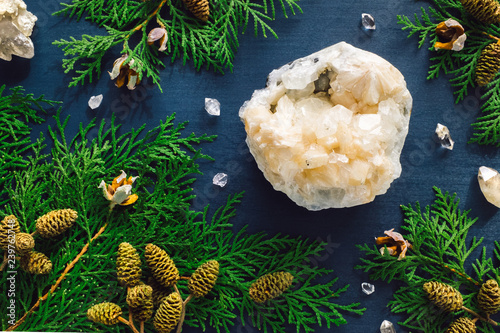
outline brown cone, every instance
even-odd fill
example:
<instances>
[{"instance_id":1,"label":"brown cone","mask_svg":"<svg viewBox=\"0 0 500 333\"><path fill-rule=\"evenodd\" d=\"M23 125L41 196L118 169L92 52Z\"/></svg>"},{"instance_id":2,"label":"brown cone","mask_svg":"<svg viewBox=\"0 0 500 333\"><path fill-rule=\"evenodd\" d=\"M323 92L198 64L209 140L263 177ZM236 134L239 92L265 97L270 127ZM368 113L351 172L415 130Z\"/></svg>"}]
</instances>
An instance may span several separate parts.
<instances>
[{"instance_id":1,"label":"brown cone","mask_svg":"<svg viewBox=\"0 0 500 333\"><path fill-rule=\"evenodd\" d=\"M181 314L182 310L182 299L178 293L174 292L167 297L161 304L155 315L153 323L158 333L168 333L172 331L177 325L180 319Z\"/></svg>"},{"instance_id":2,"label":"brown cone","mask_svg":"<svg viewBox=\"0 0 500 333\"><path fill-rule=\"evenodd\" d=\"M118 323L119 321L118 317L122 314L122 310L118 305L113 303L106 302L104 303L100 303L95 305L88 309L87 314L88 319L94 322L99 323L106 325L113 325Z\"/></svg>"},{"instance_id":3,"label":"brown cone","mask_svg":"<svg viewBox=\"0 0 500 333\"><path fill-rule=\"evenodd\" d=\"M43 274L47 274L51 272L52 268L52 263L48 257L44 254L36 251L31 251L28 255L21 257L20 262L20 267L25 271L31 274L37 274L35 275Z\"/></svg>"},{"instance_id":4,"label":"brown cone","mask_svg":"<svg viewBox=\"0 0 500 333\"><path fill-rule=\"evenodd\" d=\"M279 296L291 286L294 277L290 273L281 271L283 272L277 272L265 275L261 277L252 284L249 290L249 294L253 301L257 303L263 303L271 299L273 299Z\"/></svg>"},{"instance_id":5,"label":"brown cone","mask_svg":"<svg viewBox=\"0 0 500 333\"><path fill-rule=\"evenodd\" d=\"M140 283L140 279L142 274L141 265L141 261L139 255L134 247L128 243L124 242L119 245L117 255L117 259L116 263L117 271L117 277L120 284L130 287L136 286Z\"/></svg>"},{"instance_id":6,"label":"brown cone","mask_svg":"<svg viewBox=\"0 0 500 333\"><path fill-rule=\"evenodd\" d=\"M214 286L218 277L219 271L219 264L216 260L211 260L199 266L189 279L188 286L191 294L196 297L202 297L206 295Z\"/></svg>"},{"instance_id":7,"label":"brown cone","mask_svg":"<svg viewBox=\"0 0 500 333\"><path fill-rule=\"evenodd\" d=\"M483 283L477 296L479 308L484 312L489 315L496 313L500 308L500 289L498 284L496 280L491 279Z\"/></svg>"},{"instance_id":8,"label":"brown cone","mask_svg":"<svg viewBox=\"0 0 500 333\"><path fill-rule=\"evenodd\" d=\"M463 300L462 296L460 292L451 286L440 282L434 281L430 281L423 284L423 289L427 295L430 301L431 301L438 307L448 312L454 312L462 309L463 304Z\"/></svg>"},{"instance_id":9,"label":"brown cone","mask_svg":"<svg viewBox=\"0 0 500 333\"><path fill-rule=\"evenodd\" d=\"M77 212L71 209L61 209L52 211L38 218L36 222L36 229L41 236L45 238L49 238L57 236L64 232L74 224L78 216Z\"/></svg>"},{"instance_id":10,"label":"brown cone","mask_svg":"<svg viewBox=\"0 0 500 333\"><path fill-rule=\"evenodd\" d=\"M14 215L9 215L4 218L0 223L0 248L7 250L10 243L13 247L14 245L15 239L14 235L20 232L20 227L19 223L17 219ZM11 239L12 243L9 242Z\"/></svg>"},{"instance_id":11,"label":"brown cone","mask_svg":"<svg viewBox=\"0 0 500 333\"><path fill-rule=\"evenodd\" d=\"M147 321L152 316L153 312L153 303L152 294L153 290L152 287L144 284L138 285L129 289L126 300L128 305L130 306L130 310L134 319L140 321Z\"/></svg>"},{"instance_id":12,"label":"brown cone","mask_svg":"<svg viewBox=\"0 0 500 333\"><path fill-rule=\"evenodd\" d=\"M30 234L26 233L18 233L15 239L15 243L16 255L23 256L25 256L29 254L33 249L35 245L35 242L33 238Z\"/></svg>"},{"instance_id":13,"label":"brown cone","mask_svg":"<svg viewBox=\"0 0 500 333\"><path fill-rule=\"evenodd\" d=\"M487 24L500 23L500 4L495 0L461 0L463 6L472 17L481 22Z\"/></svg>"},{"instance_id":14,"label":"brown cone","mask_svg":"<svg viewBox=\"0 0 500 333\"><path fill-rule=\"evenodd\" d=\"M475 333L476 331L476 326L474 322L470 319L466 317L463 317L456 319L445 332L446 333Z\"/></svg>"},{"instance_id":15,"label":"brown cone","mask_svg":"<svg viewBox=\"0 0 500 333\"><path fill-rule=\"evenodd\" d=\"M197 18L204 22L207 22L210 15L209 6L209 1L207 0L183 0L189 11Z\"/></svg>"},{"instance_id":16,"label":"brown cone","mask_svg":"<svg viewBox=\"0 0 500 333\"><path fill-rule=\"evenodd\" d=\"M148 285L149 285L153 288L153 292L152 295L154 307L159 307L165 298L169 296L172 292L171 288L167 288L165 287L161 284L157 282L154 278L150 277L148 280Z\"/></svg>"},{"instance_id":17,"label":"brown cone","mask_svg":"<svg viewBox=\"0 0 500 333\"><path fill-rule=\"evenodd\" d=\"M147 244L145 251L145 258L148 265L151 270L153 277L161 284L165 287L170 287L174 285L179 279L179 273L173 261L168 254L157 246L153 244Z\"/></svg>"}]
</instances>

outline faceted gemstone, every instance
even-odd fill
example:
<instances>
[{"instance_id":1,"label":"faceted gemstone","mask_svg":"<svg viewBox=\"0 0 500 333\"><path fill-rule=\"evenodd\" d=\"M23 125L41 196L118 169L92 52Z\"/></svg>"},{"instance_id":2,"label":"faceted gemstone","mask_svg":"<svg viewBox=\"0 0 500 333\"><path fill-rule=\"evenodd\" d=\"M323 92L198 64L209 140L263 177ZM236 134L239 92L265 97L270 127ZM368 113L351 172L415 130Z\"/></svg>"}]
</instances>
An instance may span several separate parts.
<instances>
[{"instance_id":1,"label":"faceted gemstone","mask_svg":"<svg viewBox=\"0 0 500 333\"><path fill-rule=\"evenodd\" d=\"M103 99L103 95L101 94L96 96L91 96L88 102L88 104L91 109L95 109L99 107Z\"/></svg>"},{"instance_id":2,"label":"faceted gemstone","mask_svg":"<svg viewBox=\"0 0 500 333\"><path fill-rule=\"evenodd\" d=\"M228 178L227 174L223 173L217 173L213 178L213 184L218 186L223 187L227 184L228 180Z\"/></svg>"},{"instance_id":3,"label":"faceted gemstone","mask_svg":"<svg viewBox=\"0 0 500 333\"><path fill-rule=\"evenodd\" d=\"M480 188L487 201L496 206L500 208L500 176L497 170L488 167L480 166L478 173L478 180Z\"/></svg>"},{"instance_id":4,"label":"faceted gemstone","mask_svg":"<svg viewBox=\"0 0 500 333\"><path fill-rule=\"evenodd\" d=\"M396 331L393 324L389 321L388 320L384 320L381 325L380 328L380 333L396 333Z\"/></svg>"},{"instance_id":5,"label":"faceted gemstone","mask_svg":"<svg viewBox=\"0 0 500 333\"><path fill-rule=\"evenodd\" d=\"M375 292L375 286L369 283L363 282L361 285L362 291L367 295L369 295Z\"/></svg>"},{"instance_id":6,"label":"faceted gemstone","mask_svg":"<svg viewBox=\"0 0 500 333\"><path fill-rule=\"evenodd\" d=\"M362 16L361 21L364 28L370 30L375 30L376 28L375 20L371 14L363 13Z\"/></svg>"},{"instance_id":7,"label":"faceted gemstone","mask_svg":"<svg viewBox=\"0 0 500 333\"><path fill-rule=\"evenodd\" d=\"M451 138L449 130L447 127L439 123L438 122L435 132L439 140L442 147L451 150L453 150L454 145L454 141Z\"/></svg>"},{"instance_id":8,"label":"faceted gemstone","mask_svg":"<svg viewBox=\"0 0 500 333\"><path fill-rule=\"evenodd\" d=\"M220 116L220 102L216 99L209 98L205 98L205 110L211 115L216 116Z\"/></svg>"}]
</instances>

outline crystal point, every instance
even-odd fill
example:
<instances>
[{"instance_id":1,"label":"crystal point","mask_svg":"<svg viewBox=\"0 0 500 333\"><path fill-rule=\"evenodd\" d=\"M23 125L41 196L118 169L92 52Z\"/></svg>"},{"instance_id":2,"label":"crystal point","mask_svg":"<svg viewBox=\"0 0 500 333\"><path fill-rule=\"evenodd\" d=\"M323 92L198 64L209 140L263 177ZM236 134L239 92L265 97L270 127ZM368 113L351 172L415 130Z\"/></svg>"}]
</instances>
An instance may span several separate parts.
<instances>
[{"instance_id":1,"label":"crystal point","mask_svg":"<svg viewBox=\"0 0 500 333\"><path fill-rule=\"evenodd\" d=\"M205 98L205 110L211 115L216 116L220 116L220 102L216 99L209 98Z\"/></svg>"},{"instance_id":2,"label":"crystal point","mask_svg":"<svg viewBox=\"0 0 500 333\"><path fill-rule=\"evenodd\" d=\"M393 324L389 321L388 320L384 320L381 325L380 328L380 333L396 333L396 331Z\"/></svg>"},{"instance_id":3,"label":"crystal point","mask_svg":"<svg viewBox=\"0 0 500 333\"><path fill-rule=\"evenodd\" d=\"M442 147L451 150L453 150L454 145L454 141L451 138L451 136L448 128L438 122L435 132L439 140Z\"/></svg>"},{"instance_id":4,"label":"crystal point","mask_svg":"<svg viewBox=\"0 0 500 333\"><path fill-rule=\"evenodd\" d=\"M103 99L103 95L102 94L95 96L91 96L88 102L88 106L93 110L99 107Z\"/></svg>"},{"instance_id":5,"label":"crystal point","mask_svg":"<svg viewBox=\"0 0 500 333\"><path fill-rule=\"evenodd\" d=\"M0 59L10 61L13 55L29 59L34 57L34 46L30 38L37 17L27 10L26 4L21 0L11 0L7 1L0 1Z\"/></svg>"},{"instance_id":6,"label":"crystal point","mask_svg":"<svg viewBox=\"0 0 500 333\"><path fill-rule=\"evenodd\" d=\"M213 178L213 184L218 186L223 187L227 184L228 180L228 178L227 174L223 173L217 173Z\"/></svg>"},{"instance_id":7,"label":"crystal point","mask_svg":"<svg viewBox=\"0 0 500 333\"><path fill-rule=\"evenodd\" d=\"M361 285L362 291L367 295L369 295L375 292L375 287L374 285L369 283L363 282Z\"/></svg>"},{"instance_id":8,"label":"crystal point","mask_svg":"<svg viewBox=\"0 0 500 333\"><path fill-rule=\"evenodd\" d=\"M500 208L500 175L497 170L484 166L480 166L478 173L478 180L480 188L487 201L496 206Z\"/></svg>"},{"instance_id":9,"label":"crystal point","mask_svg":"<svg viewBox=\"0 0 500 333\"><path fill-rule=\"evenodd\" d=\"M371 14L363 13L361 17L361 21L364 28L368 30L375 30L376 28L375 20Z\"/></svg>"}]
</instances>

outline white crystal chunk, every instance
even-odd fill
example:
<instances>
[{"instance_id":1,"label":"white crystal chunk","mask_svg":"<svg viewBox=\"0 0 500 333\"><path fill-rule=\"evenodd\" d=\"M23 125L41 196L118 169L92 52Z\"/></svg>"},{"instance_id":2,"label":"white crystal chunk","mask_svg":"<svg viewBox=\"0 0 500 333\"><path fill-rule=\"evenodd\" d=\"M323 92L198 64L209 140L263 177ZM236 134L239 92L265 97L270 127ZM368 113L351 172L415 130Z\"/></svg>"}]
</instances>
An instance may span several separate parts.
<instances>
[{"instance_id":1,"label":"white crystal chunk","mask_svg":"<svg viewBox=\"0 0 500 333\"><path fill-rule=\"evenodd\" d=\"M370 295L375 292L375 287L374 285L369 283L363 282L361 285L362 290L366 295Z\"/></svg>"},{"instance_id":2,"label":"white crystal chunk","mask_svg":"<svg viewBox=\"0 0 500 333\"><path fill-rule=\"evenodd\" d=\"M209 98L205 98L205 110L211 115L216 116L220 116L220 102L216 99Z\"/></svg>"},{"instance_id":3,"label":"white crystal chunk","mask_svg":"<svg viewBox=\"0 0 500 333\"><path fill-rule=\"evenodd\" d=\"M99 107L103 99L103 95L102 94L95 96L91 96L88 102L88 106L93 110Z\"/></svg>"},{"instance_id":4,"label":"white crystal chunk","mask_svg":"<svg viewBox=\"0 0 500 333\"><path fill-rule=\"evenodd\" d=\"M361 17L361 21L364 28L370 30L375 30L376 28L375 20L371 14L363 13Z\"/></svg>"},{"instance_id":5,"label":"white crystal chunk","mask_svg":"<svg viewBox=\"0 0 500 333\"><path fill-rule=\"evenodd\" d=\"M412 98L401 73L388 62L375 54L358 49L346 43L341 42L311 55L294 61L269 73L267 88L254 91L252 98L244 103L239 112L240 118L244 122L247 135L246 142L260 169L275 189L284 192L297 204L311 210L356 206L373 201L376 195L385 194L392 182L402 174L399 158L407 134L412 104Z\"/></svg>"},{"instance_id":6,"label":"white crystal chunk","mask_svg":"<svg viewBox=\"0 0 500 333\"><path fill-rule=\"evenodd\" d=\"M0 0L0 59L9 61L12 60L12 55L14 55L26 58L32 58L34 55L34 46L30 38L37 17L27 10L26 4L21 0Z\"/></svg>"},{"instance_id":7,"label":"white crystal chunk","mask_svg":"<svg viewBox=\"0 0 500 333\"><path fill-rule=\"evenodd\" d=\"M478 173L478 180L480 188L487 201L496 206L500 208L500 176L497 170L484 166L480 166Z\"/></svg>"},{"instance_id":8,"label":"white crystal chunk","mask_svg":"<svg viewBox=\"0 0 500 333\"><path fill-rule=\"evenodd\" d=\"M228 180L228 175L224 173L217 173L213 178L213 184L218 186L223 187L227 184Z\"/></svg>"},{"instance_id":9,"label":"white crystal chunk","mask_svg":"<svg viewBox=\"0 0 500 333\"><path fill-rule=\"evenodd\" d=\"M448 128L438 122L435 132L440 141L441 146L446 149L453 150L454 145L454 141L451 138L451 136Z\"/></svg>"},{"instance_id":10,"label":"white crystal chunk","mask_svg":"<svg viewBox=\"0 0 500 333\"><path fill-rule=\"evenodd\" d=\"M388 320L384 320L381 325L380 328L380 333L396 333L396 331L393 324L389 321Z\"/></svg>"}]
</instances>

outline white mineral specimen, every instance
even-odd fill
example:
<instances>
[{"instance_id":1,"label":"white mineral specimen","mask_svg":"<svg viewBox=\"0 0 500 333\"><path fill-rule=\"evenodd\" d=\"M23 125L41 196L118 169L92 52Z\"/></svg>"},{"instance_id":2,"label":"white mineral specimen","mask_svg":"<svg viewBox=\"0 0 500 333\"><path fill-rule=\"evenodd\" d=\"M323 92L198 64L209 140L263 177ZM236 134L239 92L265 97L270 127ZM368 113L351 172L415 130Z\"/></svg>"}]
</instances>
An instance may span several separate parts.
<instances>
[{"instance_id":1,"label":"white mineral specimen","mask_svg":"<svg viewBox=\"0 0 500 333\"><path fill-rule=\"evenodd\" d=\"M341 42L309 56L299 59L271 72L265 89L255 91L251 99L241 107L239 114L245 125L248 146L260 169L276 190L283 191L297 204L311 210L330 208L350 207L370 202L378 195L385 193L394 179L398 178L402 172L399 158L408 130L412 101L403 76L393 65L375 54L358 49L346 43Z\"/></svg>"},{"instance_id":2,"label":"white mineral specimen","mask_svg":"<svg viewBox=\"0 0 500 333\"><path fill-rule=\"evenodd\" d=\"M34 55L34 47L30 37L37 17L27 10L26 4L21 0L0 0L0 58L9 61L12 59L12 55L15 55L26 58L32 58Z\"/></svg>"},{"instance_id":3,"label":"white mineral specimen","mask_svg":"<svg viewBox=\"0 0 500 333\"><path fill-rule=\"evenodd\" d=\"M103 96L104 95L100 94L96 96L91 96L88 102L88 106L93 110L99 107L102 102L103 98Z\"/></svg>"},{"instance_id":4,"label":"white mineral specimen","mask_svg":"<svg viewBox=\"0 0 500 333\"><path fill-rule=\"evenodd\" d=\"M478 173L478 180L481 190L487 201L496 206L500 208L500 175L497 170L484 166L480 166Z\"/></svg>"}]
</instances>

